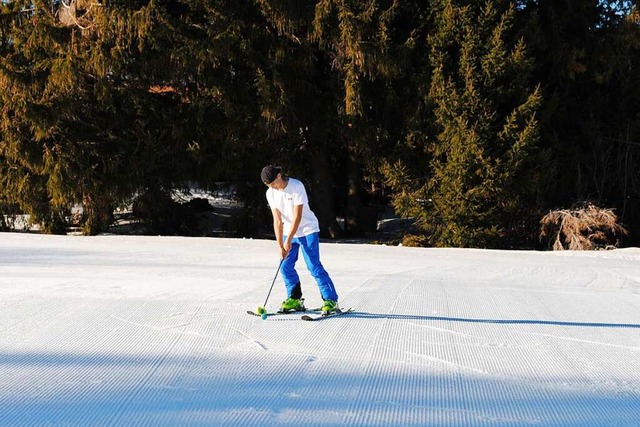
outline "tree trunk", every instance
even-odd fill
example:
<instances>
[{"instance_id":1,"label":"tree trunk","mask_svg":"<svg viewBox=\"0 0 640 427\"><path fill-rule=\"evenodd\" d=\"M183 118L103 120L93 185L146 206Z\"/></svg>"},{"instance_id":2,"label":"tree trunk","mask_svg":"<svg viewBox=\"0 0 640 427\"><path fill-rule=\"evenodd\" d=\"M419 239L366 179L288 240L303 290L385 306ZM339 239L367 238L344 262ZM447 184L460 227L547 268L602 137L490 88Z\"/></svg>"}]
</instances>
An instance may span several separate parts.
<instances>
[{"instance_id":1,"label":"tree trunk","mask_svg":"<svg viewBox=\"0 0 640 427\"><path fill-rule=\"evenodd\" d=\"M312 176L313 180L311 189L313 193L312 208L319 220L321 232L321 236L335 239L340 237L344 234L336 219L333 197L333 183L331 161L327 151L328 133L326 123L320 123L312 133L313 142Z\"/></svg>"},{"instance_id":2,"label":"tree trunk","mask_svg":"<svg viewBox=\"0 0 640 427\"><path fill-rule=\"evenodd\" d=\"M360 222L360 209L361 199L360 194L361 188L361 175L360 164L352 153L349 157L349 162L347 170L347 192L346 207L345 230L348 235L354 237L361 236L363 231Z\"/></svg>"},{"instance_id":3,"label":"tree trunk","mask_svg":"<svg viewBox=\"0 0 640 427\"><path fill-rule=\"evenodd\" d=\"M89 193L85 193L83 197L83 207L85 219L83 226L83 234L88 235L96 235L105 230L113 221L113 209L111 204L109 198L98 195L98 196Z\"/></svg>"}]
</instances>

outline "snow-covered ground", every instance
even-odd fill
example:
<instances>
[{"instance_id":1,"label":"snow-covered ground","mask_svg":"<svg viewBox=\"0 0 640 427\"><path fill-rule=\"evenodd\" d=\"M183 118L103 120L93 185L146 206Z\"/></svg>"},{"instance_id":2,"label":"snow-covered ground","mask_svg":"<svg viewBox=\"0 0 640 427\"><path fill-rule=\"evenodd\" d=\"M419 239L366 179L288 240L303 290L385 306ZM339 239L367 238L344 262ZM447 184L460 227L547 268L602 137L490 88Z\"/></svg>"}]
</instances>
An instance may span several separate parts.
<instances>
[{"instance_id":1,"label":"snow-covered ground","mask_svg":"<svg viewBox=\"0 0 640 427\"><path fill-rule=\"evenodd\" d=\"M0 426L270 426L279 425L330 426L534 425L549 426L640 426L640 249L628 249L605 252L531 252L414 248L322 243L322 260L337 286L342 307L355 309L353 314L304 323L297 314L262 319L244 313L263 304L279 260L273 241L189 238L100 236L82 237L0 233ZM300 260L300 270L308 308L320 305L319 293ZM267 307L275 310L285 293L279 276Z\"/></svg>"}]
</instances>

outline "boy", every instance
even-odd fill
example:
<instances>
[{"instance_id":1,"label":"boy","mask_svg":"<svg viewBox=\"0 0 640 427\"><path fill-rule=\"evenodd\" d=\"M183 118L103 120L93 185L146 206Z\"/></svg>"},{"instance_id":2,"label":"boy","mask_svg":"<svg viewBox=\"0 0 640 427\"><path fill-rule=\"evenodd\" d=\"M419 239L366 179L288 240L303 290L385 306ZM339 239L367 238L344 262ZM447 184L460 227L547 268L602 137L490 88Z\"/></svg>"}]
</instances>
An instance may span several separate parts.
<instances>
[{"instance_id":1,"label":"boy","mask_svg":"<svg viewBox=\"0 0 640 427\"><path fill-rule=\"evenodd\" d=\"M280 312L305 311L300 281L295 266L300 248L309 271L316 281L323 300L322 313L326 315L337 310L338 297L333 283L320 261L319 254L319 224L315 215L310 209L305 187L299 180L288 177L282 177L282 168L269 165L262 168L261 177L263 183L269 187L266 193L266 197L272 212L274 230L280 253L281 259L284 259L281 269L287 291L287 298L282 304Z\"/></svg>"}]
</instances>

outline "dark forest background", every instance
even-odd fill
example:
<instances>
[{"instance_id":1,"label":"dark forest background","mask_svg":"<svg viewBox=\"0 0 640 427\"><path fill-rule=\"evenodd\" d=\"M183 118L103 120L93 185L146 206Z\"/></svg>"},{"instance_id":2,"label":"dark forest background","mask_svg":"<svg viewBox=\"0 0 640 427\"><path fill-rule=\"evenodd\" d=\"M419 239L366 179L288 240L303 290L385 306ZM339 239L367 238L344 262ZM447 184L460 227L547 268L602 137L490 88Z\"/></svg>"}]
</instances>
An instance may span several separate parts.
<instances>
[{"instance_id":1,"label":"dark forest background","mask_svg":"<svg viewBox=\"0 0 640 427\"><path fill-rule=\"evenodd\" d=\"M279 0L128 0L1 1L0 6L0 214L25 213L47 233L66 233L72 207L81 204L82 216L77 220L84 234L98 234L113 224L115 208L128 205L150 224L150 232L198 234L189 223L194 208L172 200L174 191L195 186L216 192L224 182L233 186L242 207L228 224L236 235L253 236L270 221L258 172L265 164L276 164L305 183L325 237L361 236L383 210L414 220L408 243L436 246L512 248L540 248L540 220L548 211L589 203L613 210L629 233L621 237L623 246L640 244L640 14L634 1L563 0L479 1L429 0Z\"/></svg>"}]
</instances>

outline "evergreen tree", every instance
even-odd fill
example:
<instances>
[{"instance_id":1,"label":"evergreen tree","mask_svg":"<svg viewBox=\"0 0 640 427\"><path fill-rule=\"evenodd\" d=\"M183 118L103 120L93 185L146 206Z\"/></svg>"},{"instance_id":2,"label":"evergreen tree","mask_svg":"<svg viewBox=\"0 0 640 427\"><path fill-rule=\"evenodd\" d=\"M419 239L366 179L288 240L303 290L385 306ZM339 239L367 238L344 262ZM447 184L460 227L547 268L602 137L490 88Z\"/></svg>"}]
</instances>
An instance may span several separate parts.
<instances>
[{"instance_id":1,"label":"evergreen tree","mask_svg":"<svg viewBox=\"0 0 640 427\"><path fill-rule=\"evenodd\" d=\"M514 9L501 2L488 2L480 6L473 5L457 6L455 2L445 0L434 2L435 29L429 38L432 76L427 102L433 109L433 117L423 119L431 122L437 133L434 138L426 142L424 156L429 162L429 170L413 170L402 160L386 167L387 181L398 191L394 197L394 207L404 215L418 218L418 224L432 244L440 246L505 246L505 234L512 228L511 217L522 208L523 196L535 189L536 177L532 170L532 157L538 138L538 125L535 113L541 101L539 90L532 88L528 77L531 63L522 40L510 41Z\"/></svg>"},{"instance_id":2,"label":"evergreen tree","mask_svg":"<svg viewBox=\"0 0 640 427\"><path fill-rule=\"evenodd\" d=\"M269 136L278 143L274 158L294 166L292 172L305 179L310 179L309 187L322 230L334 238L341 234L335 219L337 210L341 209L346 217L347 233L359 233L358 218L359 197L366 169L371 170L383 124L372 119L375 114L379 119L383 104L367 93L384 94L386 78L397 72L398 63L393 56L390 37L399 7L396 2L342 2L322 0L317 2L259 1L259 5L273 36L267 40L270 47L268 59L260 70L257 82L259 104L264 118L272 125Z\"/></svg>"},{"instance_id":3,"label":"evergreen tree","mask_svg":"<svg viewBox=\"0 0 640 427\"><path fill-rule=\"evenodd\" d=\"M247 66L246 56L251 57L250 41L252 26L257 26L255 16L244 22L246 7L220 9L216 2L164 2L112 2L96 6L95 2L84 2L85 9L77 9L66 21L59 18L64 4L53 8L45 2L36 2L27 14L19 13L20 21L3 20L3 33L7 41L0 69L3 110L0 119L4 144L1 154L6 160L1 177L11 201L16 202L48 231L62 231L51 226L75 203L82 203L85 211L85 232L91 234L101 231L109 222L114 205L128 201L137 195L149 193L147 200L162 202L174 190L191 181L209 182L234 169L246 151L240 143L227 147L237 141L251 140L255 108L246 108L252 103L246 83L253 78L253 67ZM29 2L12 2L2 6L7 15L25 9Z\"/></svg>"},{"instance_id":4,"label":"evergreen tree","mask_svg":"<svg viewBox=\"0 0 640 427\"><path fill-rule=\"evenodd\" d=\"M347 177L345 185L345 225L350 233L360 233L365 225L360 223L365 216L361 212L366 202L363 190L367 183L371 184L380 179L378 172L380 161L387 156L404 130L405 108L413 108L413 98L411 80L416 71L414 62L415 40L419 38L427 23L424 2L372 1L346 1L324 0L317 3L314 24L314 37L331 61L332 69L338 84L334 86L339 98L337 105L339 127L334 136L341 141L343 169Z\"/></svg>"}]
</instances>

